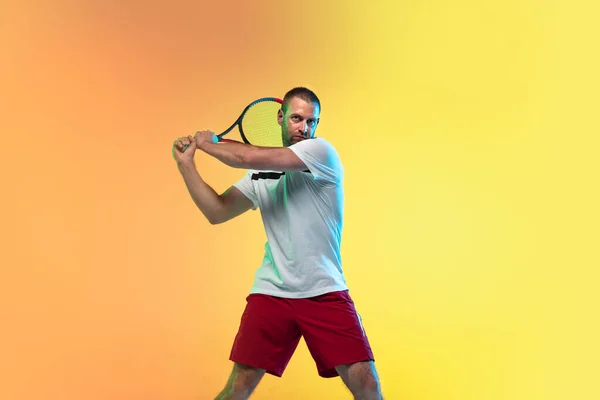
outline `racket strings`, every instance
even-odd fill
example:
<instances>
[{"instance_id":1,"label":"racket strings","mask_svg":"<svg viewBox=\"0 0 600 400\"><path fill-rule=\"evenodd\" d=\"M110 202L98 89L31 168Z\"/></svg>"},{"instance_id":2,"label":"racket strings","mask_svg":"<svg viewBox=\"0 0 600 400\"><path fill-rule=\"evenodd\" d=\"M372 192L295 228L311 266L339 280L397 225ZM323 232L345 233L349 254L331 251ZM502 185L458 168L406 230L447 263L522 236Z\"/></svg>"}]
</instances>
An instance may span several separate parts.
<instances>
[{"instance_id":1,"label":"racket strings","mask_svg":"<svg viewBox=\"0 0 600 400\"><path fill-rule=\"evenodd\" d=\"M241 122L241 126L245 136L250 143L257 146L278 147L282 147L282 129L277 120L277 113L281 107L280 103L273 101L263 101L249 108L246 112Z\"/></svg>"}]
</instances>

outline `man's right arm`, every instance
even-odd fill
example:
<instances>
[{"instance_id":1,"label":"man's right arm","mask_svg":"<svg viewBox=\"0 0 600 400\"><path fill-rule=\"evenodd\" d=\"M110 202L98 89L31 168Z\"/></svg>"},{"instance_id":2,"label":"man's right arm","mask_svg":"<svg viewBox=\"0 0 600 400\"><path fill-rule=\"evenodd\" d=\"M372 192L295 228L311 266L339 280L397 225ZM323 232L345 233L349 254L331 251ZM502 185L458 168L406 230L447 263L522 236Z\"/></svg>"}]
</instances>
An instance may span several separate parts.
<instances>
[{"instance_id":1,"label":"man's right arm","mask_svg":"<svg viewBox=\"0 0 600 400\"><path fill-rule=\"evenodd\" d=\"M253 207L252 201L245 196L240 190L233 186L229 188L226 192L220 195L201 178L193 162L180 162L178 166L190 194L194 202L211 224L219 224L225 222L242 214Z\"/></svg>"}]
</instances>

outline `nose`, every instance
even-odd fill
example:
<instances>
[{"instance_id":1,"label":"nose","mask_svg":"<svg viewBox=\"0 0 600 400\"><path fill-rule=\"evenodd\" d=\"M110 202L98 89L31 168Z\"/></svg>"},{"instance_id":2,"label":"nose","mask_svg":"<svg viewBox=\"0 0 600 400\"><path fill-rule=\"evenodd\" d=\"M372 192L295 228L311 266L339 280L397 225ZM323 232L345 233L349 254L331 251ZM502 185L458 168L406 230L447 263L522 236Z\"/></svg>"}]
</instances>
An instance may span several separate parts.
<instances>
[{"instance_id":1,"label":"nose","mask_svg":"<svg viewBox=\"0 0 600 400\"><path fill-rule=\"evenodd\" d=\"M306 121L303 121L299 127L299 130L303 136L306 136L308 129L308 123L307 125Z\"/></svg>"}]
</instances>

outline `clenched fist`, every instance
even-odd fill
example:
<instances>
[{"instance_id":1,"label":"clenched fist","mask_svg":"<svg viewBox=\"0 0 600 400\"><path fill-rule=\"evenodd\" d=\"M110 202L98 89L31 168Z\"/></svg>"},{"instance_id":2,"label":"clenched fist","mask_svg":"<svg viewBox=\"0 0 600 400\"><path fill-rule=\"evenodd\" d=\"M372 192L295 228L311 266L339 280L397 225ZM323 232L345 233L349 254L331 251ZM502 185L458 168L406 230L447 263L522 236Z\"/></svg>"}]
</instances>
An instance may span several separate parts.
<instances>
[{"instance_id":1,"label":"clenched fist","mask_svg":"<svg viewBox=\"0 0 600 400\"><path fill-rule=\"evenodd\" d=\"M189 135L186 137L181 137L173 142L172 153L175 160L179 163L185 162L189 162L193 161L194 155L197 148L196 139Z\"/></svg>"},{"instance_id":2,"label":"clenched fist","mask_svg":"<svg viewBox=\"0 0 600 400\"><path fill-rule=\"evenodd\" d=\"M200 148L202 144L206 142L211 143L218 143L218 140L219 141L217 137L212 131L205 130L203 131L197 131L195 135L194 136L194 140L195 138L197 148Z\"/></svg>"}]
</instances>

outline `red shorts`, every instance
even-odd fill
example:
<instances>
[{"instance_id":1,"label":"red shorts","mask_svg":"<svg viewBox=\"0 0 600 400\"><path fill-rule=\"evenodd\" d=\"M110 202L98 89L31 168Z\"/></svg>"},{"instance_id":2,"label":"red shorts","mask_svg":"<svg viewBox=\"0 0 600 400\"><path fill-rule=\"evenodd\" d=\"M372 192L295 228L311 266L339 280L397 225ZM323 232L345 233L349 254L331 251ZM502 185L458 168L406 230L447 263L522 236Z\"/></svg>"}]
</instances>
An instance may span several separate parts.
<instances>
[{"instance_id":1,"label":"red shorts","mask_svg":"<svg viewBox=\"0 0 600 400\"><path fill-rule=\"evenodd\" d=\"M302 336L315 362L319 375L326 378L339 376L335 368L339 365L374 360L370 346L359 316L348 291L338 291L311 298L291 299L259 294L250 294L247 298L247 304L241 319L239 330L234 341L230 356L231 361L263 369L270 374L281 377Z\"/></svg>"}]
</instances>

